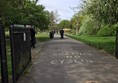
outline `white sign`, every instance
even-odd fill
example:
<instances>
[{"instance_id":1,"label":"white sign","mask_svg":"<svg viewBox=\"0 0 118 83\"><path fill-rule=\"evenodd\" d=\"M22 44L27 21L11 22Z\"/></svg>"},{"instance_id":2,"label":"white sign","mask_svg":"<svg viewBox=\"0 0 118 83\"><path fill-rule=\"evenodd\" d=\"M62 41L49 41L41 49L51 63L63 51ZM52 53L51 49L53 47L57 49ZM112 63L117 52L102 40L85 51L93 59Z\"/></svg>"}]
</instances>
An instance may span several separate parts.
<instances>
[{"instance_id":1,"label":"white sign","mask_svg":"<svg viewBox=\"0 0 118 83\"><path fill-rule=\"evenodd\" d=\"M26 33L23 33L23 36L25 42L26 40Z\"/></svg>"}]
</instances>

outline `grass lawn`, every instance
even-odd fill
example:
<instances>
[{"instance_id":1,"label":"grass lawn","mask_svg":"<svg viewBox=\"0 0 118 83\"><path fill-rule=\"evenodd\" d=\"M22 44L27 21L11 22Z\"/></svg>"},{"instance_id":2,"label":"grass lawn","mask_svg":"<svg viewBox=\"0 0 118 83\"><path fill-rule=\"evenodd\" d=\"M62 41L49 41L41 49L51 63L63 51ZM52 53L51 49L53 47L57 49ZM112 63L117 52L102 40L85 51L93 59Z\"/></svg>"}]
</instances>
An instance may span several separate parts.
<instances>
[{"instance_id":1,"label":"grass lawn","mask_svg":"<svg viewBox=\"0 0 118 83\"><path fill-rule=\"evenodd\" d=\"M104 50L108 53L109 53L113 55L115 54L115 36L111 37L103 37L89 36L85 35L81 36L75 35L66 35L77 40L83 41L84 42L90 45L99 49Z\"/></svg>"},{"instance_id":2,"label":"grass lawn","mask_svg":"<svg viewBox=\"0 0 118 83\"><path fill-rule=\"evenodd\" d=\"M36 35L36 39L40 42L48 41L50 38L49 39L49 34L47 33L37 33Z\"/></svg>"},{"instance_id":3,"label":"grass lawn","mask_svg":"<svg viewBox=\"0 0 118 83\"><path fill-rule=\"evenodd\" d=\"M12 71L12 67L11 62L12 64L11 59L11 52L10 45L10 41L8 39L6 42L6 46L7 58L8 71L8 75L11 79Z\"/></svg>"}]
</instances>

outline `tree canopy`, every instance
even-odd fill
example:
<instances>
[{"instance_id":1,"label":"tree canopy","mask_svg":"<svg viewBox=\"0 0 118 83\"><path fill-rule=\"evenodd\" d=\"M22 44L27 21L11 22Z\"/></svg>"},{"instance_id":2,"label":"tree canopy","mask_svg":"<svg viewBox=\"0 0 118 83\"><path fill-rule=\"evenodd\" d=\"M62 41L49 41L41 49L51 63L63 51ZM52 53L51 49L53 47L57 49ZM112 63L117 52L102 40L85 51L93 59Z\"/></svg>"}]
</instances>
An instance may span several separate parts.
<instances>
[{"instance_id":1,"label":"tree canopy","mask_svg":"<svg viewBox=\"0 0 118 83\"><path fill-rule=\"evenodd\" d=\"M117 19L118 15L118 0L86 0L85 3L84 7L86 11L88 14L92 14L92 16L96 19L101 22L106 23L114 24L118 22L118 17Z\"/></svg>"},{"instance_id":2,"label":"tree canopy","mask_svg":"<svg viewBox=\"0 0 118 83\"><path fill-rule=\"evenodd\" d=\"M48 28L49 22L49 12L45 10L45 7L43 5L37 4L37 0L14 0L16 1L12 0L1 0L0 3L0 20L1 20L0 22L5 25L8 26L11 24L31 24L41 29L41 30L46 29Z\"/></svg>"},{"instance_id":3,"label":"tree canopy","mask_svg":"<svg viewBox=\"0 0 118 83\"><path fill-rule=\"evenodd\" d=\"M107 36L111 36L115 35L116 26L117 28L118 26L118 0L83 0L83 5L81 6L81 10L80 10L76 13L75 14L72 18L70 22L72 26L73 30L75 28L73 27L77 24L76 22L77 18L79 22L79 33L82 34L94 35Z\"/></svg>"},{"instance_id":4,"label":"tree canopy","mask_svg":"<svg viewBox=\"0 0 118 83\"><path fill-rule=\"evenodd\" d=\"M69 21L67 20L63 20L58 24L60 25L58 25L60 29L69 28Z\"/></svg>"}]
</instances>

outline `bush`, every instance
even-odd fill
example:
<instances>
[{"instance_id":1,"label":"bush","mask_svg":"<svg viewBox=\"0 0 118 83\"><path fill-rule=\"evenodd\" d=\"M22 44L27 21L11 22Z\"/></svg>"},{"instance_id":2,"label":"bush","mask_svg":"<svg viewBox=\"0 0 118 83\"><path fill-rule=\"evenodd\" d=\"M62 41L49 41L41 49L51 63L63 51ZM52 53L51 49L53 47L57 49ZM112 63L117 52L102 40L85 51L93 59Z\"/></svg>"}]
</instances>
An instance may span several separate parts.
<instances>
[{"instance_id":1,"label":"bush","mask_svg":"<svg viewBox=\"0 0 118 83\"><path fill-rule=\"evenodd\" d=\"M98 36L114 36L116 32L116 28L118 27L118 24L114 24L116 25L102 25L100 29L97 33Z\"/></svg>"},{"instance_id":2,"label":"bush","mask_svg":"<svg viewBox=\"0 0 118 83\"><path fill-rule=\"evenodd\" d=\"M95 35L99 27L97 22L93 19L92 18L87 16L85 20L83 20L82 25L80 28L79 34L83 35L87 34L88 35Z\"/></svg>"}]
</instances>

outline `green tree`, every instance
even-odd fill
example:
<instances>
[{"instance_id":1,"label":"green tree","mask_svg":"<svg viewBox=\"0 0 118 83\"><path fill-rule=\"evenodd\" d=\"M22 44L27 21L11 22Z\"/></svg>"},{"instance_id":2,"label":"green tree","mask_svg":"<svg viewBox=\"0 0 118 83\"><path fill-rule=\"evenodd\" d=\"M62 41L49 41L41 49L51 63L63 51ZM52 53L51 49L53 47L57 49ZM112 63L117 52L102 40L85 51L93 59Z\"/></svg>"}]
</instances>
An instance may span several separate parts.
<instances>
[{"instance_id":1,"label":"green tree","mask_svg":"<svg viewBox=\"0 0 118 83\"><path fill-rule=\"evenodd\" d=\"M21 22L24 23L26 22L26 24L32 24L40 28L41 30L49 28L48 27L49 22L48 19L48 12L44 10L46 8L42 5L36 5L36 3L28 2L27 2L24 7L23 9L23 13L24 17L23 15L24 20L23 18Z\"/></svg>"},{"instance_id":2,"label":"green tree","mask_svg":"<svg viewBox=\"0 0 118 83\"><path fill-rule=\"evenodd\" d=\"M87 13L92 14L94 18L98 20L100 22L107 24L114 24L118 22L118 17L117 19L118 15L118 0L86 0L85 5L84 7L87 12Z\"/></svg>"},{"instance_id":3,"label":"green tree","mask_svg":"<svg viewBox=\"0 0 118 83\"><path fill-rule=\"evenodd\" d=\"M60 29L69 28L69 21L67 20L63 20L58 24L60 25L58 25Z\"/></svg>"},{"instance_id":4,"label":"green tree","mask_svg":"<svg viewBox=\"0 0 118 83\"><path fill-rule=\"evenodd\" d=\"M57 9L56 11L53 11L49 12L49 29L52 30L56 30L57 32L58 28L58 23L60 19L59 16Z\"/></svg>"},{"instance_id":5,"label":"green tree","mask_svg":"<svg viewBox=\"0 0 118 83\"><path fill-rule=\"evenodd\" d=\"M84 35L82 34L92 35L96 35L98 30L99 30L99 26L98 22L94 19L91 19L93 18L89 15L85 15L83 21L82 19L82 24L79 30L79 34Z\"/></svg>"},{"instance_id":6,"label":"green tree","mask_svg":"<svg viewBox=\"0 0 118 83\"><path fill-rule=\"evenodd\" d=\"M82 11L78 11L80 12L75 13L73 17L72 17L70 21L70 25L71 29L75 32L73 33L77 33L75 34L77 35L82 24L82 19L84 19L84 15Z\"/></svg>"},{"instance_id":7,"label":"green tree","mask_svg":"<svg viewBox=\"0 0 118 83\"><path fill-rule=\"evenodd\" d=\"M48 28L49 22L49 18L48 11L46 11L44 6L39 4L38 6L37 3L38 0L14 0L16 1L12 0L1 0L0 3L0 17L1 23L7 26L9 26L11 24L32 24L41 29L41 30L46 29Z\"/></svg>"}]
</instances>

